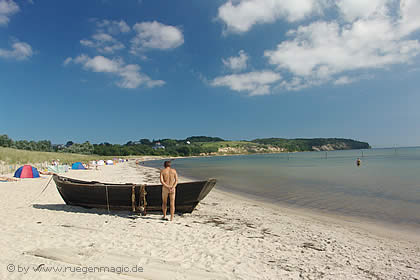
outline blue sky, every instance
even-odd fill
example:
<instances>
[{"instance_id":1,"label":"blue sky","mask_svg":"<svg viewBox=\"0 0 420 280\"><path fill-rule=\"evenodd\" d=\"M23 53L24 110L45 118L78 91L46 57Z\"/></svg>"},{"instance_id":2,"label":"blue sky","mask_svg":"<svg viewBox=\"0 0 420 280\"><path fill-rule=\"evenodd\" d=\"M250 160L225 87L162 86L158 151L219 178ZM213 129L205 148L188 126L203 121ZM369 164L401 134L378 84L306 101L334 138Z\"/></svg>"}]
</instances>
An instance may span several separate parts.
<instances>
[{"instance_id":1,"label":"blue sky","mask_svg":"<svg viewBox=\"0 0 420 280\"><path fill-rule=\"evenodd\" d=\"M416 0L316 0L226 0L204 1L125 0L57 1L0 0L0 131L15 139L51 140L55 143L62 143L68 140L121 143L142 138L183 138L193 135L219 136L228 139L249 139L267 137L344 137L367 141L375 147L420 145L420 94L419 90L420 58L420 2Z\"/></svg>"}]
</instances>

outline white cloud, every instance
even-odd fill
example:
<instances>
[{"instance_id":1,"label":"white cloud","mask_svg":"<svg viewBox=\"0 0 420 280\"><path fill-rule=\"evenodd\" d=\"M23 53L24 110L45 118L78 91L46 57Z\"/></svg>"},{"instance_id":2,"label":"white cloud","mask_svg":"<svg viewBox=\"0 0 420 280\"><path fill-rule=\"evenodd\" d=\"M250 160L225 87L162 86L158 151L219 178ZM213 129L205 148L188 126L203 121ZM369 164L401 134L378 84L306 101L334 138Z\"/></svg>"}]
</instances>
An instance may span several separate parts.
<instances>
[{"instance_id":1,"label":"white cloud","mask_svg":"<svg viewBox=\"0 0 420 280\"><path fill-rule=\"evenodd\" d=\"M331 80L333 75L345 72L365 69L384 68L394 64L405 63L410 63L414 57L420 53L420 41L407 38L399 31L407 29L395 23L389 15L371 15L367 18L358 19L350 24L341 25L336 22L330 22L318 21L306 26L302 26L288 33L293 38L279 44L275 50L269 50L264 53L270 64L276 66L278 70L288 71L295 76L310 81L326 82Z\"/></svg>"},{"instance_id":2,"label":"white cloud","mask_svg":"<svg viewBox=\"0 0 420 280\"><path fill-rule=\"evenodd\" d=\"M222 61L225 66L226 67L233 71L241 71L246 69L247 67L247 62L249 58L245 51L241 50L239 51L239 55L237 56L230 57L226 59L222 59Z\"/></svg>"},{"instance_id":3,"label":"white cloud","mask_svg":"<svg viewBox=\"0 0 420 280\"><path fill-rule=\"evenodd\" d=\"M182 31L178 28L174 26L165 25L156 21L151 22L147 22L137 23L133 26L133 30L138 34L132 39L131 53L136 54L145 49L159 49L164 50L176 48L180 46L184 43L184 39Z\"/></svg>"},{"instance_id":4,"label":"white cloud","mask_svg":"<svg viewBox=\"0 0 420 280\"><path fill-rule=\"evenodd\" d=\"M18 5L12 0L0 0L0 26L3 25L7 25L10 20L10 17L16 13L20 10Z\"/></svg>"},{"instance_id":5,"label":"white cloud","mask_svg":"<svg viewBox=\"0 0 420 280\"><path fill-rule=\"evenodd\" d=\"M343 85L352 83L356 80L347 76L342 76L340 77L334 81L334 84L337 85Z\"/></svg>"},{"instance_id":6,"label":"white cloud","mask_svg":"<svg viewBox=\"0 0 420 280\"><path fill-rule=\"evenodd\" d=\"M102 20L92 19L96 24L96 31L94 35L92 35L90 39L84 39L80 40L81 45L92 48L96 49L96 51L102 54L112 54L116 52L125 48L125 45L115 37L121 34L128 32L132 30L124 20L116 21L118 20Z\"/></svg>"},{"instance_id":7,"label":"white cloud","mask_svg":"<svg viewBox=\"0 0 420 280\"><path fill-rule=\"evenodd\" d=\"M69 57L65 59L63 63L64 67L65 66L71 63L73 60L71 57Z\"/></svg>"},{"instance_id":8,"label":"white cloud","mask_svg":"<svg viewBox=\"0 0 420 280\"><path fill-rule=\"evenodd\" d=\"M9 59L24 60L29 58L33 55L33 51L32 47L28 44L24 42L21 42L17 41L12 44L11 49L1 49L0 47L0 57Z\"/></svg>"},{"instance_id":9,"label":"white cloud","mask_svg":"<svg viewBox=\"0 0 420 280\"><path fill-rule=\"evenodd\" d=\"M90 70L96 72L117 73L120 68L123 64L124 63L120 60L112 60L102 56L96 56L92 58L90 58L86 56L79 56L79 61L83 62L83 67L88 70Z\"/></svg>"},{"instance_id":10,"label":"white cloud","mask_svg":"<svg viewBox=\"0 0 420 280\"><path fill-rule=\"evenodd\" d=\"M387 3L391 0L368 0L370 1L362 0L338 0L337 3L338 8L344 19L348 21L352 21L358 18L364 18L376 13L383 13Z\"/></svg>"},{"instance_id":11,"label":"white cloud","mask_svg":"<svg viewBox=\"0 0 420 280\"><path fill-rule=\"evenodd\" d=\"M83 54L74 58L70 57L67 58L62 62L65 67L71 63L82 65L83 70L106 74L120 78L114 83L121 88L137 88L141 86L145 86L150 88L164 85L166 83L161 80L154 80L144 73L142 73L139 65L135 64L126 64L122 58L117 58L111 59L102 55L98 55L91 57L85 54ZM105 54L112 54L119 50L125 49L125 45L115 38L121 34L130 32L131 29L124 20L116 21L94 19L96 26L96 33L92 35L90 39L84 39L79 42L85 47L94 48L98 53Z\"/></svg>"},{"instance_id":12,"label":"white cloud","mask_svg":"<svg viewBox=\"0 0 420 280\"><path fill-rule=\"evenodd\" d=\"M104 53L109 54L115 53L117 51L125 48L124 44L123 44L116 39L112 36L108 34L104 33L97 33L93 35L91 40L84 39L79 42L84 46L94 48L100 53Z\"/></svg>"},{"instance_id":13,"label":"white cloud","mask_svg":"<svg viewBox=\"0 0 420 280\"><path fill-rule=\"evenodd\" d=\"M338 85L353 83L362 79L371 78L363 74L376 69L386 69L396 64L410 64L414 62L414 58L420 54L420 43L416 32L420 31L420 0L301 0L297 1L289 0L226 0L225 4L219 7L218 18L225 23L228 31L238 33L248 32L254 25L272 23L279 19L293 22L296 27L286 33L287 37L273 49L265 50L264 54L269 64L275 67L275 72L288 79L279 79L271 83L269 89L273 91L280 90L299 90L327 83ZM252 94L253 89L243 89L250 86L242 82L244 76L236 75L229 75L216 78L212 83L216 85L225 85L236 91L248 90ZM246 66L232 66L241 64L240 56L221 60L225 66L233 70L242 69ZM298 20L305 20L305 24L296 25ZM260 92L268 92L266 88Z\"/></svg>"},{"instance_id":14,"label":"white cloud","mask_svg":"<svg viewBox=\"0 0 420 280\"><path fill-rule=\"evenodd\" d=\"M272 84L281 80L281 74L271 71L267 70L266 71L252 72L240 74L235 74L217 77L209 83L214 87L223 86L228 87L232 90L242 92L248 92L250 96L259 95L264 95L269 94Z\"/></svg>"},{"instance_id":15,"label":"white cloud","mask_svg":"<svg viewBox=\"0 0 420 280\"><path fill-rule=\"evenodd\" d=\"M401 32L403 35L407 35L419 29L420 29L420 1L416 0L401 0L400 5L400 11L401 15L400 20L400 24Z\"/></svg>"},{"instance_id":16,"label":"white cloud","mask_svg":"<svg viewBox=\"0 0 420 280\"><path fill-rule=\"evenodd\" d=\"M128 88L130 89L137 88L140 86L145 86L150 88L164 85L166 83L161 80L153 80L145 74L140 72L140 66L135 64L127 64L121 59L109 59L103 56L96 56L92 58L86 55L82 54L75 58L68 58L64 61L64 65L67 65L71 62L82 65L83 69L94 72L103 73L108 73L119 77L121 79L115 83L116 85L122 88Z\"/></svg>"},{"instance_id":17,"label":"white cloud","mask_svg":"<svg viewBox=\"0 0 420 280\"><path fill-rule=\"evenodd\" d=\"M343 75L345 76L340 76L333 81L333 84L336 85L344 85L353 83L361 80L365 80L372 79L374 76L371 74L361 74L363 75L355 76L351 76Z\"/></svg>"},{"instance_id":18,"label":"white cloud","mask_svg":"<svg viewBox=\"0 0 420 280\"><path fill-rule=\"evenodd\" d=\"M132 30L124 20L116 21L118 20L100 20L102 21L97 21L97 27L103 32L107 32L111 34L126 33Z\"/></svg>"},{"instance_id":19,"label":"white cloud","mask_svg":"<svg viewBox=\"0 0 420 280\"><path fill-rule=\"evenodd\" d=\"M241 0L237 1L229 0L226 3L219 7L218 14L218 18L226 24L228 30L237 33L247 32L254 24L271 23L278 19L283 18L290 22L301 20L314 13L319 11L319 0Z\"/></svg>"}]
</instances>

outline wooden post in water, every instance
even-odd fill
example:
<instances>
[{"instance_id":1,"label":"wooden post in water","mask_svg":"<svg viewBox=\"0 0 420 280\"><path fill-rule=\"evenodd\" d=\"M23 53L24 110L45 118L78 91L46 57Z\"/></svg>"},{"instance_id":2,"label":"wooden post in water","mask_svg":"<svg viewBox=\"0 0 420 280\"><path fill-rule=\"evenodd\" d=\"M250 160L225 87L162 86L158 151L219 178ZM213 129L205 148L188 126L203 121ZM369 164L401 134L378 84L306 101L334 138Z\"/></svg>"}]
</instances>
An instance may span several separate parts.
<instances>
[{"instance_id":1,"label":"wooden post in water","mask_svg":"<svg viewBox=\"0 0 420 280\"><path fill-rule=\"evenodd\" d=\"M326 160L328 156L327 155L327 151L325 151L325 158Z\"/></svg>"}]
</instances>

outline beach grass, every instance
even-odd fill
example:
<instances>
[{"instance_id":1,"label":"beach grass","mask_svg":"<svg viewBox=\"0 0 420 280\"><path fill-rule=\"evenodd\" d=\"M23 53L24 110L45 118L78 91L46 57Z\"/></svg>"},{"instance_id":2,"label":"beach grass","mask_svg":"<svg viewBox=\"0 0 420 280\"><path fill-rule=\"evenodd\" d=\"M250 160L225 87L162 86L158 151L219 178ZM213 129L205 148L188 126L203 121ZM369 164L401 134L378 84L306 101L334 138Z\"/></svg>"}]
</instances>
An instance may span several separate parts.
<instances>
[{"instance_id":1,"label":"beach grass","mask_svg":"<svg viewBox=\"0 0 420 280\"><path fill-rule=\"evenodd\" d=\"M0 174L10 173L17 169L21 165L26 164L30 164L38 168L45 169L51 161L59 159L61 164L71 164L75 162L79 162L87 163L88 161L95 160L103 159L104 160L113 158L112 156L84 155L81 154L65 153L47 152L31 151L15 149L12 148L0 147Z\"/></svg>"},{"instance_id":2,"label":"beach grass","mask_svg":"<svg viewBox=\"0 0 420 280\"><path fill-rule=\"evenodd\" d=\"M0 147L0 161L6 164L25 164L32 163L49 162L59 159L63 163L71 163L75 162L80 161L84 162L92 160L96 160L99 158L104 158L97 155L86 155L67 153L44 152L21 150L10 148Z\"/></svg>"},{"instance_id":3,"label":"beach grass","mask_svg":"<svg viewBox=\"0 0 420 280\"><path fill-rule=\"evenodd\" d=\"M0 174L7 174L12 173L20 166L24 164L30 164L41 170L46 168L53 160L60 160L60 164L66 164L71 165L72 163L80 161L81 162L86 163L92 160L97 160L101 159L105 160L115 158L112 156L84 155L78 154L64 153L42 152L21 150L10 148L0 147Z\"/></svg>"}]
</instances>

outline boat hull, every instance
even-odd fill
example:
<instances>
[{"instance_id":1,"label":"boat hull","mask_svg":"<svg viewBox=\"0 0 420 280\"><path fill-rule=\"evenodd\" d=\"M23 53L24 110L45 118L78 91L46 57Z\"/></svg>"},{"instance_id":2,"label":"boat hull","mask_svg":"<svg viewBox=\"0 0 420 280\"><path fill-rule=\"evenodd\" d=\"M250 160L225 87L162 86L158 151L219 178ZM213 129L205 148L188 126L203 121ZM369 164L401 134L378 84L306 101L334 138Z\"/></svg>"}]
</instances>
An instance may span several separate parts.
<instances>
[{"instance_id":1,"label":"boat hull","mask_svg":"<svg viewBox=\"0 0 420 280\"><path fill-rule=\"evenodd\" d=\"M144 211L161 211L162 205L162 185L146 185L124 184L117 184L94 182L90 182L54 175L53 178L59 193L67 205L79 206L87 208L100 208L112 210ZM206 181L201 181L182 183L177 184L175 205L177 213L191 213L202 199L209 193L216 183L216 179L211 179ZM168 203L168 211L169 209L169 201Z\"/></svg>"}]
</instances>

